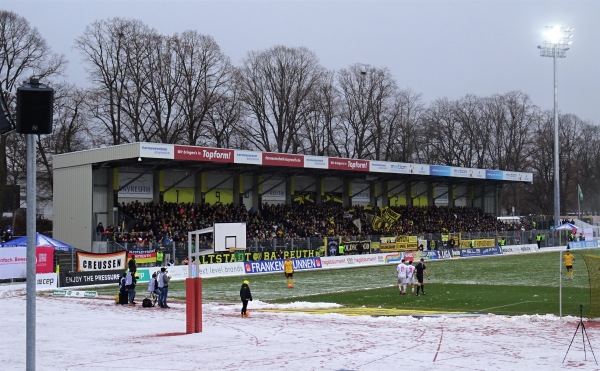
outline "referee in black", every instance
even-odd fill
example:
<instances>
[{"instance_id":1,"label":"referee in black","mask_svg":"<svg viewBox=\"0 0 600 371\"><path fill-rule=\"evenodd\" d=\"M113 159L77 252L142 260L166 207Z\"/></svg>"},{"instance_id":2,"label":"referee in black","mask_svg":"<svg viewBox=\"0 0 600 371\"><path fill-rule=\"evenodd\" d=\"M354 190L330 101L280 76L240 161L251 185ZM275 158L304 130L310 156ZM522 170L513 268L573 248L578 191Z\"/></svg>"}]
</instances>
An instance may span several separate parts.
<instances>
[{"instance_id":1,"label":"referee in black","mask_svg":"<svg viewBox=\"0 0 600 371\"><path fill-rule=\"evenodd\" d=\"M425 274L429 280L430 276L428 272L424 263L424 259L422 258L421 258L419 263L415 266L416 272L417 282L418 280L416 296L420 296L419 291L421 291L422 295L426 295L424 291L424 286L423 279L424 281L424 276Z\"/></svg>"}]
</instances>

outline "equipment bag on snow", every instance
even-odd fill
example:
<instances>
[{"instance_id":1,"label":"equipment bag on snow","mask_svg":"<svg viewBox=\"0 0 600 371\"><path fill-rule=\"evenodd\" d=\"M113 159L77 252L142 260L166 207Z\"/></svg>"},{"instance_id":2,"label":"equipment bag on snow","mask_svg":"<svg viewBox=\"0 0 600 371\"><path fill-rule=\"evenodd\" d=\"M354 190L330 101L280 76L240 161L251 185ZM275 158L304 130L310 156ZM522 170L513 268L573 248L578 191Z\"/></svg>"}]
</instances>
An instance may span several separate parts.
<instances>
[{"instance_id":1,"label":"equipment bag on snow","mask_svg":"<svg viewBox=\"0 0 600 371\"><path fill-rule=\"evenodd\" d=\"M152 307L152 301L148 298L144 298L146 299L143 299L142 303L142 307Z\"/></svg>"},{"instance_id":2,"label":"equipment bag on snow","mask_svg":"<svg viewBox=\"0 0 600 371\"><path fill-rule=\"evenodd\" d=\"M119 301L118 303L123 305L128 303L128 292L126 291L120 291L119 296Z\"/></svg>"}]
</instances>

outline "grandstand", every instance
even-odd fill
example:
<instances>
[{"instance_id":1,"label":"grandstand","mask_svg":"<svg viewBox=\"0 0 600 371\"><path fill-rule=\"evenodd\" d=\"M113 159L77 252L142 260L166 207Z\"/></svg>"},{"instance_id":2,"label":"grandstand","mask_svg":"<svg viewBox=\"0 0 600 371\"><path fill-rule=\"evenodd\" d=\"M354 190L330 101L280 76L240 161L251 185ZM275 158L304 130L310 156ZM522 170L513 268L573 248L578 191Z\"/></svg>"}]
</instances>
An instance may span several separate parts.
<instances>
[{"instance_id":1,"label":"grandstand","mask_svg":"<svg viewBox=\"0 0 600 371\"><path fill-rule=\"evenodd\" d=\"M508 182L532 182L532 174L492 170L288 154L267 153L241 150L145 143L133 143L59 155L54 157L54 237L64 240L84 251L102 252L108 249L106 238L96 236L95 227L99 222L111 227L113 243L157 242L163 228L172 228L170 236L175 243L181 232L203 227L215 221L248 221L250 237L256 242L274 237L287 239L320 238L332 233L342 236L393 234L470 233L497 233L505 228L495 220L498 210L498 188ZM312 223L305 224L288 216L299 213Z\"/></svg>"}]
</instances>

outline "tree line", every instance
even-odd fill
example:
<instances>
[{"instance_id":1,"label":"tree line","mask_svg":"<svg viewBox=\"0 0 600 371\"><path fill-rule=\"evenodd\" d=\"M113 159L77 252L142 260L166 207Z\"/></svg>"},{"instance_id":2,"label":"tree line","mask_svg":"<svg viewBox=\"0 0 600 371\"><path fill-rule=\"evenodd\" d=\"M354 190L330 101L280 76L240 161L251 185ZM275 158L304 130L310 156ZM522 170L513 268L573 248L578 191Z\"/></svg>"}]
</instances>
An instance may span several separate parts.
<instances>
[{"instance_id":1,"label":"tree line","mask_svg":"<svg viewBox=\"0 0 600 371\"><path fill-rule=\"evenodd\" d=\"M402 88L388 68L356 63L335 71L324 68L315 53L306 48L277 45L265 50L249 51L239 65L234 65L212 36L192 30L166 36L138 20L116 18L94 21L74 41L74 47L84 58L89 86L83 87L62 80L67 61L64 56L53 53L41 34L24 18L12 12L0 11L0 78L3 98L14 118L17 86L32 75L56 89L53 134L38 137L37 143L41 202L51 199L52 175L51 155L104 146L142 141L289 153L507 170L534 173L534 184L514 184L501 189L500 207L506 212L552 215L553 211L553 112L537 107L525 92L513 91L484 97L468 95L456 100L442 98L426 103L418 92ZM600 200L596 191L600 183L600 126L582 120L574 114L561 113L559 117L561 206L563 214L577 209L577 185L581 186L584 196L582 210L598 213ZM11 132L0 137L0 195L8 186L25 183L25 136Z\"/></svg>"}]
</instances>

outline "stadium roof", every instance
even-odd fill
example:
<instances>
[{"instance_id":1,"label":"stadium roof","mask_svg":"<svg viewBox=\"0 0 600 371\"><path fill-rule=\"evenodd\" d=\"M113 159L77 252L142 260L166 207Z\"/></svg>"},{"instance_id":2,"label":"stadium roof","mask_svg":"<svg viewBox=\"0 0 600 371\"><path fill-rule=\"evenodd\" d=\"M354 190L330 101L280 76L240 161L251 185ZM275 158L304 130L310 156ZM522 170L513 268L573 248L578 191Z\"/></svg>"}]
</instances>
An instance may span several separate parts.
<instances>
[{"instance_id":1,"label":"stadium roof","mask_svg":"<svg viewBox=\"0 0 600 371\"><path fill-rule=\"evenodd\" d=\"M533 173L505 171L494 169L486 169L368 160L294 154L263 152L233 149L140 142L68 153L53 156L54 169L91 164L94 167L138 167L148 170L157 170L177 168L204 171L225 171L249 174L271 174L317 176L328 176L334 172L336 177L372 180L399 180L406 179L438 182L452 180L456 183L466 183L487 181L532 183Z\"/></svg>"}]
</instances>

